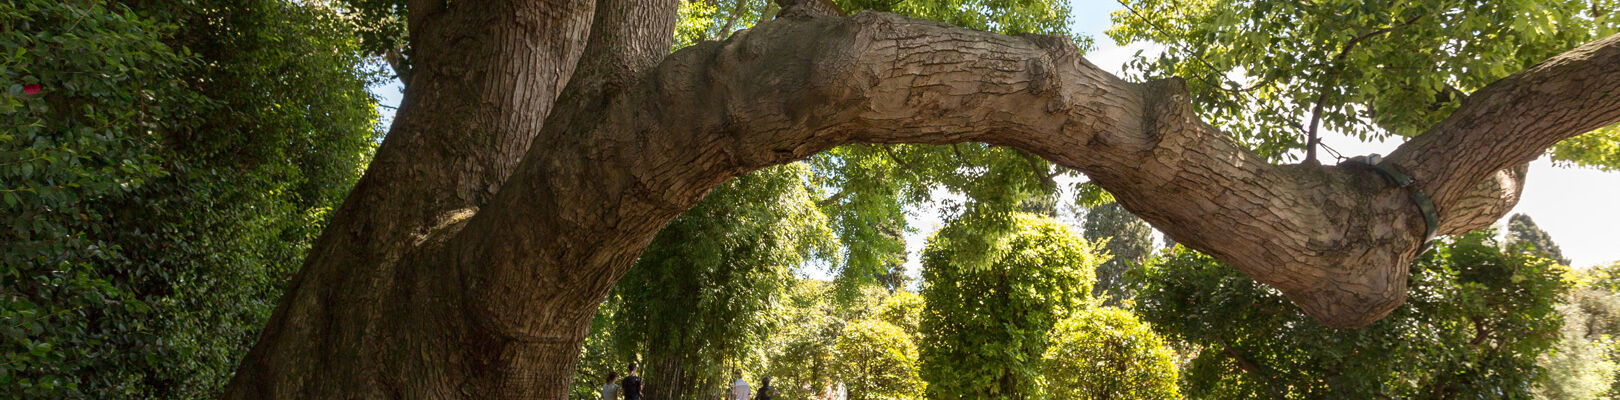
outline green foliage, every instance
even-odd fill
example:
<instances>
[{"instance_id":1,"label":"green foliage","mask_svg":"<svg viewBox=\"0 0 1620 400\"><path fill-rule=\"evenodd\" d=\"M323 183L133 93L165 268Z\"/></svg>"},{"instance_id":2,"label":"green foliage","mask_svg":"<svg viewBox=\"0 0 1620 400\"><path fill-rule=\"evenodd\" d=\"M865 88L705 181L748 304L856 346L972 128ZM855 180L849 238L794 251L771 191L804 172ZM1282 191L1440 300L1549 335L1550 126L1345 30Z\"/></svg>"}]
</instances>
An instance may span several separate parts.
<instances>
[{"instance_id":1,"label":"green foliage","mask_svg":"<svg viewBox=\"0 0 1620 400\"><path fill-rule=\"evenodd\" d=\"M1609 266L1595 267L1575 272L1571 278L1576 287L1559 309L1565 320L1562 340L1551 353L1544 356L1542 364L1547 370L1547 379L1537 396L1543 398L1572 398L1592 394L1595 388L1600 398L1620 398L1620 360L1620 295L1616 292L1614 271L1620 270L1620 262Z\"/></svg>"},{"instance_id":2,"label":"green foliage","mask_svg":"<svg viewBox=\"0 0 1620 400\"><path fill-rule=\"evenodd\" d=\"M0 357L0 381L11 395L30 398L84 397L93 392L113 397L138 396L153 366L147 358L175 357L162 349L141 349L158 340L153 299L142 296L143 282L118 278L111 267L131 264L122 247L105 238L118 210L97 203L110 199L132 198L150 182L167 174L157 138L146 129L178 123L142 94L183 102L201 102L201 97L166 79L177 73L188 59L163 45L159 23L99 4L81 6L51 2L6 2L0 2L1 82L11 83L0 106L6 128L1 134L0 174L6 184L0 189L5 268L0 273L0 327L5 335ZM39 95L24 94L22 83L42 85Z\"/></svg>"},{"instance_id":3,"label":"green foliage","mask_svg":"<svg viewBox=\"0 0 1620 400\"><path fill-rule=\"evenodd\" d=\"M837 0L837 4L847 12L869 10L894 13L910 17L943 22L962 27L1005 34L1032 34L1061 35L1075 38L1076 45L1083 51L1092 49L1092 41L1089 37L1077 36L1070 30L1071 12L1067 2L1051 0L1004 1L976 0Z\"/></svg>"},{"instance_id":4,"label":"green foliage","mask_svg":"<svg viewBox=\"0 0 1620 400\"><path fill-rule=\"evenodd\" d=\"M769 312L785 293L793 269L810 257L832 251L833 236L802 183L810 172L804 164L788 164L742 176L713 190L703 201L664 227L633 268L616 286L612 295L622 302L614 317L616 346L626 360L641 354L649 380L657 380L658 390L679 397L692 397L727 380L729 366L745 366L750 370L761 369L765 361L760 344L781 321Z\"/></svg>"},{"instance_id":5,"label":"green foliage","mask_svg":"<svg viewBox=\"0 0 1620 400\"><path fill-rule=\"evenodd\" d=\"M847 386L850 399L863 400L896 400L921 398L924 384L918 376L918 353L910 335L903 329L887 322L872 320L864 320L847 324L837 342L837 354L839 358L837 375Z\"/></svg>"},{"instance_id":6,"label":"green foliage","mask_svg":"<svg viewBox=\"0 0 1620 400\"><path fill-rule=\"evenodd\" d=\"M317 3L329 3L341 12L344 17L352 21L359 40L359 48L362 54L370 56L383 56L391 51L399 53L409 53L406 9L407 1L401 0L322 0Z\"/></svg>"},{"instance_id":7,"label":"green foliage","mask_svg":"<svg viewBox=\"0 0 1620 400\"><path fill-rule=\"evenodd\" d=\"M844 317L851 313L847 309L841 310L834 301L833 288L826 282L807 279L795 279L784 302L780 302L778 315L786 322L776 330L769 345L772 352L765 375L771 376L779 399L809 399L819 394L837 380L834 374L838 363L836 344L843 331Z\"/></svg>"},{"instance_id":8,"label":"green foliage","mask_svg":"<svg viewBox=\"0 0 1620 400\"><path fill-rule=\"evenodd\" d=\"M1530 254L1535 254L1555 260L1564 265L1570 265L1570 260L1563 257L1561 251L1548 233L1540 229L1528 215L1522 214L1514 214L1509 219L1505 244L1509 246L1524 246L1520 251Z\"/></svg>"},{"instance_id":9,"label":"green foliage","mask_svg":"<svg viewBox=\"0 0 1620 400\"><path fill-rule=\"evenodd\" d=\"M1488 231L1444 239L1411 266L1407 303L1376 323L1360 329L1335 329L1313 322L1276 290L1260 284L1204 255L1180 248L1132 274L1145 286L1136 299L1139 313L1160 332L1187 345L1194 356L1183 369L1183 391L1193 398L1527 398L1542 373L1535 360L1558 340L1561 321L1555 303L1569 288L1562 278L1565 268L1547 259L1500 249Z\"/></svg>"},{"instance_id":10,"label":"green foliage","mask_svg":"<svg viewBox=\"0 0 1620 400\"><path fill-rule=\"evenodd\" d=\"M773 17L778 8L773 0L684 0L678 10L674 49L680 49L707 40L722 40L728 37L733 31L750 27L755 24Z\"/></svg>"},{"instance_id":11,"label":"green foliage","mask_svg":"<svg viewBox=\"0 0 1620 400\"><path fill-rule=\"evenodd\" d=\"M1118 305L1123 300L1131 297L1134 290L1128 286L1123 278L1125 273L1147 259L1153 251L1152 228L1139 218L1127 211L1117 203L1107 203L1089 209L1084 218L1083 231L1084 238L1091 243L1101 243L1110 258L1098 266L1096 271L1097 281L1091 292L1093 296L1103 300L1108 305Z\"/></svg>"},{"instance_id":12,"label":"green foliage","mask_svg":"<svg viewBox=\"0 0 1620 400\"><path fill-rule=\"evenodd\" d=\"M1090 245L1056 221L1024 214L1011 215L1013 230L984 254L965 258L964 249L955 238L958 232L978 230L973 221L953 221L933 237L923 254L924 308L920 323L922 370L929 398L999 397L1016 398L1036 395L1041 355L1046 351L1051 329L1073 311L1088 304L1088 294L1094 281L1093 270L1101 258ZM983 265L962 263L961 259L984 259Z\"/></svg>"},{"instance_id":13,"label":"green foliage","mask_svg":"<svg viewBox=\"0 0 1620 400\"><path fill-rule=\"evenodd\" d=\"M1051 0L1034 0L1013 2L974 0L832 0L847 15L866 10L894 13L914 18L945 22L962 27L1005 34L1040 34L1076 37L1077 46L1084 51L1093 47L1090 37L1078 37L1070 30L1071 12L1066 2ZM746 28L773 17L778 10L774 0L684 0L679 10L675 35L677 49L706 40L722 40L735 30Z\"/></svg>"},{"instance_id":14,"label":"green foliage","mask_svg":"<svg viewBox=\"0 0 1620 400\"><path fill-rule=\"evenodd\" d=\"M1288 158L1288 151L1304 148L1305 123L1320 103L1322 127L1365 139L1417 135L1451 113L1470 92L1558 53L1620 30L1620 2L1609 0L1542 0L1488 1L1484 0L1372 1L1333 0L1304 2L1215 0L1125 0L1128 9L1114 13L1116 24L1107 34L1120 43L1145 40L1166 44L1167 52L1156 60L1139 59L1130 67L1142 77L1184 76L1201 115L1270 159ZM1578 150L1562 145L1552 152L1561 159L1583 164L1615 166L1612 128L1605 133L1596 133L1570 143L1583 146L1594 140L1604 145Z\"/></svg>"},{"instance_id":15,"label":"green foliage","mask_svg":"<svg viewBox=\"0 0 1620 400\"><path fill-rule=\"evenodd\" d=\"M750 376L771 376L777 392L777 399L805 399L818 398L833 390L839 382L850 380L849 357L841 354L838 347L852 331L851 325L857 323L892 325L904 335L907 343L915 343L917 314L921 307L921 298L915 294L903 291L890 292L875 286L864 286L855 301L841 301L838 288L832 283L808 279L795 279L785 299L777 303L774 313L781 317L782 324L777 326L763 346L767 350L769 362L766 369ZM916 357L913 352L910 363L910 377L916 374ZM896 391L877 391L873 395L898 395ZM897 347L883 347L885 352L902 351ZM882 381L905 383L905 379ZM907 374L894 374L901 378Z\"/></svg>"},{"instance_id":16,"label":"green foliage","mask_svg":"<svg viewBox=\"0 0 1620 400\"><path fill-rule=\"evenodd\" d=\"M1610 292L1620 292L1620 260L1605 266L1597 266L1582 270L1577 274L1578 280L1582 282L1584 285L1609 291Z\"/></svg>"},{"instance_id":17,"label":"green foliage","mask_svg":"<svg viewBox=\"0 0 1620 400\"><path fill-rule=\"evenodd\" d=\"M1608 398L1615 381L1618 365L1608 352L1614 344L1611 339L1612 325L1615 311L1620 311L1620 304L1613 294L1605 291L1587 288L1581 288L1570 292L1570 302L1557 306L1564 323L1560 340L1549 353L1543 356L1540 364L1546 371L1545 377L1535 392L1537 399L1559 399L1580 400ZM1591 306L1603 307L1602 311L1588 310Z\"/></svg>"},{"instance_id":18,"label":"green foliage","mask_svg":"<svg viewBox=\"0 0 1620 400\"><path fill-rule=\"evenodd\" d=\"M884 321L899 327L910 334L916 335L918 331L920 316L925 303L923 297L914 293L902 291L898 291L889 296L878 308L878 318Z\"/></svg>"},{"instance_id":19,"label":"green foliage","mask_svg":"<svg viewBox=\"0 0 1620 400\"><path fill-rule=\"evenodd\" d=\"M575 370L568 398L574 400L599 400L601 386L606 383L609 375L615 372L621 377L625 376L627 365L635 359L626 357L615 349L614 336L622 300L616 297L610 297L600 305L592 321L590 331L582 344L578 363Z\"/></svg>"},{"instance_id":20,"label":"green foliage","mask_svg":"<svg viewBox=\"0 0 1620 400\"><path fill-rule=\"evenodd\" d=\"M1177 387L1178 371L1169 348L1163 339L1129 312L1110 307L1081 310L1057 324L1052 335L1052 342L1042 356L1043 398L1062 399L1181 399Z\"/></svg>"},{"instance_id":21,"label":"green foliage","mask_svg":"<svg viewBox=\"0 0 1620 400\"><path fill-rule=\"evenodd\" d=\"M1558 143L1550 149L1552 159L1563 165L1573 165L1597 168L1606 171L1613 171L1620 170L1620 125L1611 125L1582 135L1567 139Z\"/></svg>"},{"instance_id":22,"label":"green foliage","mask_svg":"<svg viewBox=\"0 0 1620 400\"><path fill-rule=\"evenodd\" d=\"M209 398L221 388L268 314L284 282L369 157L377 131L365 73L344 25L327 9L278 1L196 2L162 1L133 3L130 7L102 2L0 1L0 81L40 85L39 94L25 94L19 85L6 88L0 111L6 129L0 132L0 227L0 262L0 381L10 395L27 398Z\"/></svg>"}]
</instances>

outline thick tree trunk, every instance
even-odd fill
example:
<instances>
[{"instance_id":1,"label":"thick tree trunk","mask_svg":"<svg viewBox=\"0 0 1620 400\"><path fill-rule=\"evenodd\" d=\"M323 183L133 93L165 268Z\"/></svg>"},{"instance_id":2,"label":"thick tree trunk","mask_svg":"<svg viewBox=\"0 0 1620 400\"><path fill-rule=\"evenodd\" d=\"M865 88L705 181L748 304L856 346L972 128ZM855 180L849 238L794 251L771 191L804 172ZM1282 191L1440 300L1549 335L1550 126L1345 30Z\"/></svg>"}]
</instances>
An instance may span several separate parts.
<instances>
[{"instance_id":1,"label":"thick tree trunk","mask_svg":"<svg viewBox=\"0 0 1620 400\"><path fill-rule=\"evenodd\" d=\"M596 305L662 226L727 178L848 143L952 143L976 141L1019 148L1087 174L1134 212L1182 243L1212 254L1248 275L1277 288L1324 324L1353 327L1375 321L1404 300L1407 266L1422 242L1425 222L1403 190L1388 187L1368 168L1268 164L1194 116L1179 80L1134 84L1117 79L1080 58L1067 38L1008 37L882 14L781 19L667 56L675 1L526 2L422 1L411 5L412 38L419 61L399 117L374 164L319 242L229 389L230 398L565 398L581 341ZM1526 162L1557 141L1620 119L1620 35L1583 47L1481 90L1452 117L1390 156L1439 206L1442 234L1478 229L1497 219L1516 202Z\"/></svg>"},{"instance_id":2,"label":"thick tree trunk","mask_svg":"<svg viewBox=\"0 0 1620 400\"><path fill-rule=\"evenodd\" d=\"M463 221L487 203L522 158L584 49L594 4L588 1L481 4L470 2L448 10L439 2L421 1L411 5L411 35L417 49L413 76L396 120L368 170L316 244L227 390L228 398L344 398L455 397L501 390L501 384L473 385L472 371L499 372L459 353L459 347L484 346L489 339L462 320L463 289L456 283L465 278L444 253L442 242L453 234ZM555 358L554 363L570 364L577 346L555 342L552 351L534 351Z\"/></svg>"}]
</instances>

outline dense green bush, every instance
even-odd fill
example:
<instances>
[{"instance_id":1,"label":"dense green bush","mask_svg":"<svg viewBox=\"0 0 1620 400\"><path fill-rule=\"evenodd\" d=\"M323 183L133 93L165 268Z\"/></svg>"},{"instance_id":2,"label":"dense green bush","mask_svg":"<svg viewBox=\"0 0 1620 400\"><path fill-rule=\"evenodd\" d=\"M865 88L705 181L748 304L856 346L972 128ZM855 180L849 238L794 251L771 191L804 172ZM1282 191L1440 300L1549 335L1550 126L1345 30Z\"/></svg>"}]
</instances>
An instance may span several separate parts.
<instances>
[{"instance_id":1,"label":"dense green bush","mask_svg":"<svg viewBox=\"0 0 1620 400\"><path fill-rule=\"evenodd\" d=\"M346 24L329 9L276 0L110 2L105 1L0 1L0 82L6 82L0 118L0 242L0 384L9 396L28 398L210 398L228 378L327 216L363 168L377 136L376 113L366 87L369 79Z\"/></svg>"},{"instance_id":2,"label":"dense green bush","mask_svg":"<svg viewBox=\"0 0 1620 400\"><path fill-rule=\"evenodd\" d=\"M1177 387L1178 368L1165 341L1129 312L1111 307L1099 307L1079 311L1055 326L1050 345L1042 356L1043 398L1058 399L1180 399Z\"/></svg>"},{"instance_id":3,"label":"dense green bush","mask_svg":"<svg viewBox=\"0 0 1620 400\"><path fill-rule=\"evenodd\" d=\"M1187 397L1223 399L1276 398L1528 398L1543 372L1536 362L1560 337L1557 303L1569 286L1561 279L1566 268L1544 258L1501 249L1490 230L1443 239L1411 266L1407 303L1371 325L1356 329L1333 329L1312 321L1275 289L1265 286L1206 256L1181 247L1133 273L1143 287L1137 298L1137 312L1162 334L1186 345L1187 354L1194 355L1184 368L1182 389Z\"/></svg>"},{"instance_id":4,"label":"dense green bush","mask_svg":"<svg viewBox=\"0 0 1620 400\"><path fill-rule=\"evenodd\" d=\"M918 376L918 359L917 350L908 333L901 328L886 322L874 320L864 320L847 324L837 342L837 375L847 386L850 400L901 400L918 399L922 395L924 384Z\"/></svg>"},{"instance_id":5,"label":"dense green bush","mask_svg":"<svg viewBox=\"0 0 1620 400\"><path fill-rule=\"evenodd\" d=\"M927 383L927 396L932 399L983 398L1021 398L1035 395L1040 377L1038 360L1047 349L1050 330L1073 311L1089 306L1095 268L1101 258L1088 243L1054 220L1027 214L1013 215L1013 231L991 244L987 254L974 254L980 246L957 246L957 234L975 231L972 222L952 222L934 236L923 253L923 297L926 301L920 321L922 376Z\"/></svg>"}]
</instances>

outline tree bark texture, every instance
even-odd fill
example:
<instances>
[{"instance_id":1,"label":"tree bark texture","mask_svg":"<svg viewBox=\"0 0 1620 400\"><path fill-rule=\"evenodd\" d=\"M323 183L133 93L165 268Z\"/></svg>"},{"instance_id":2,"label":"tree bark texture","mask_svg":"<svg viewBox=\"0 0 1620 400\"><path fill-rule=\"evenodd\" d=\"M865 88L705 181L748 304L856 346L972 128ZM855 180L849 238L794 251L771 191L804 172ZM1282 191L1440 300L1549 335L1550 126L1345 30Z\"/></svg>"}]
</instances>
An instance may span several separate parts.
<instances>
[{"instance_id":1,"label":"tree bark texture","mask_svg":"<svg viewBox=\"0 0 1620 400\"><path fill-rule=\"evenodd\" d=\"M984 143L1014 147L1087 174L1129 209L1180 243L1198 249L1279 290L1323 324L1351 328L1377 320L1404 301L1407 267L1423 241L1426 223L1404 189L1390 187L1371 169L1360 166L1271 165L1195 116L1180 80L1126 83L1082 59L1066 37L998 35L880 13L782 18L668 55L676 1L419 1L411 3L411 38L419 60L397 120L372 166L321 238L228 390L229 398L566 398L579 347L597 304L664 224L697 202L709 189L738 174L794 161L844 143ZM1557 141L1620 120L1620 35L1576 49L1482 89L1450 117L1389 156L1439 207L1441 235L1487 227L1516 203L1527 163Z\"/></svg>"}]
</instances>

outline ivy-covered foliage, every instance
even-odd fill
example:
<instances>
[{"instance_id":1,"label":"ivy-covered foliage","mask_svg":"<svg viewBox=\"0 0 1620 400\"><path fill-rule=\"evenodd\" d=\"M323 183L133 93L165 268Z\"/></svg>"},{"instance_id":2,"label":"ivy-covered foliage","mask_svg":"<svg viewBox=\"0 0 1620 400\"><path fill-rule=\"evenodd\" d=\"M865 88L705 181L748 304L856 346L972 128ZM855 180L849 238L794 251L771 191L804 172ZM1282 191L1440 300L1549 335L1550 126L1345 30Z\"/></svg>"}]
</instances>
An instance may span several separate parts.
<instances>
[{"instance_id":1,"label":"ivy-covered foliage","mask_svg":"<svg viewBox=\"0 0 1620 400\"><path fill-rule=\"evenodd\" d=\"M111 2L107 1L0 1L0 82L7 83L0 109L0 227L0 356L0 384L8 396L26 398L210 398L221 388L267 316L285 281L368 159L378 131L366 73L346 24L324 7L272 0Z\"/></svg>"},{"instance_id":2,"label":"ivy-covered foliage","mask_svg":"<svg viewBox=\"0 0 1620 400\"><path fill-rule=\"evenodd\" d=\"M1133 274L1145 285L1137 298L1137 311L1161 333L1186 345L1188 354L1196 354L1183 369L1183 390L1188 397L1217 399L1294 398L1527 398L1544 372L1536 359L1559 340L1561 321L1556 306L1569 287L1562 277L1566 268L1544 258L1501 249L1492 232L1484 231L1441 240L1412 266L1407 303L1383 319L1360 329L1333 329L1313 322L1276 290L1259 284L1209 257L1180 247Z\"/></svg>"},{"instance_id":3,"label":"ivy-covered foliage","mask_svg":"<svg viewBox=\"0 0 1620 400\"><path fill-rule=\"evenodd\" d=\"M1115 12L1110 37L1121 43L1143 40L1166 44L1166 52L1158 59L1139 59L1130 66L1138 78L1179 76L1185 78L1201 115L1272 160L1297 157L1313 121L1319 110L1321 127L1364 139L1417 135L1455 110L1468 95L1494 81L1568 49L1620 31L1620 2L1613 0L1426 0L1332 0L1307 2L1215 0L1133 0L1122 2L1128 9ZM1611 126L1559 145L1550 152L1560 160L1609 168L1620 166L1615 137L1620 127Z\"/></svg>"},{"instance_id":4,"label":"ivy-covered foliage","mask_svg":"<svg viewBox=\"0 0 1620 400\"><path fill-rule=\"evenodd\" d=\"M956 221L943 228L930 241L923 254L923 297L926 301L920 321L922 376L927 383L928 399L981 398L1020 398L1038 395L1041 355L1047 350L1052 328L1076 310L1089 305L1094 270L1100 258L1096 250L1066 227L1051 220L1026 214L1013 215L1015 230L993 245L987 254L969 254L954 242L956 231L973 231L972 221ZM961 260L983 260L969 264Z\"/></svg>"},{"instance_id":5,"label":"ivy-covered foliage","mask_svg":"<svg viewBox=\"0 0 1620 400\"><path fill-rule=\"evenodd\" d=\"M1042 356L1041 369L1044 378L1041 387L1044 399L1133 399L1158 400L1181 399L1178 389L1178 368L1166 342L1147 325L1125 310L1109 307L1097 307L1078 311L1054 327L1051 344Z\"/></svg>"},{"instance_id":6,"label":"ivy-covered foliage","mask_svg":"<svg viewBox=\"0 0 1620 400\"><path fill-rule=\"evenodd\" d=\"M908 332L892 324L877 320L864 320L846 324L837 342L838 367L835 375L847 385L849 400L899 400L920 399L923 392L924 383L918 376L918 357L917 350Z\"/></svg>"}]
</instances>

